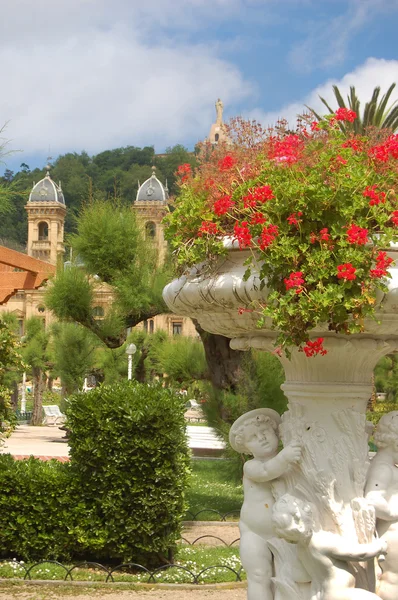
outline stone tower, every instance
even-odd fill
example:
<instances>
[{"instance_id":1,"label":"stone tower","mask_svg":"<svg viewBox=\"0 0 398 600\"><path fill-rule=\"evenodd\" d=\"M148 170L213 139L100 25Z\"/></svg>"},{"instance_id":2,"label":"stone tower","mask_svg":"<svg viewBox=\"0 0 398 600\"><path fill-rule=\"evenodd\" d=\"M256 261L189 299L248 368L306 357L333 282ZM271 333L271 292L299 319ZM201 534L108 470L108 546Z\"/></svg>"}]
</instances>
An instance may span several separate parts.
<instances>
[{"instance_id":1,"label":"stone tower","mask_svg":"<svg viewBox=\"0 0 398 600\"><path fill-rule=\"evenodd\" d=\"M208 139L212 144L216 144L223 141L226 142L230 142L225 130L223 123L223 112L224 106L222 100L218 99L215 104L216 112L216 121L211 126L209 135Z\"/></svg>"},{"instance_id":2,"label":"stone tower","mask_svg":"<svg viewBox=\"0 0 398 600\"><path fill-rule=\"evenodd\" d=\"M65 250L64 245L64 224L66 212L65 202L60 183L58 186L51 178L48 169L46 175L38 184L34 184L30 194L28 202L25 208L28 214L28 255L56 265L59 256L63 254Z\"/></svg>"},{"instance_id":3,"label":"stone tower","mask_svg":"<svg viewBox=\"0 0 398 600\"><path fill-rule=\"evenodd\" d=\"M167 246L164 236L162 221L165 216L168 212L168 194L167 181L164 187L155 174L156 168L152 166L152 175L139 187L133 208L136 212L137 218L142 225L144 230L145 238L151 240L157 246L159 264L163 264Z\"/></svg>"}]
</instances>

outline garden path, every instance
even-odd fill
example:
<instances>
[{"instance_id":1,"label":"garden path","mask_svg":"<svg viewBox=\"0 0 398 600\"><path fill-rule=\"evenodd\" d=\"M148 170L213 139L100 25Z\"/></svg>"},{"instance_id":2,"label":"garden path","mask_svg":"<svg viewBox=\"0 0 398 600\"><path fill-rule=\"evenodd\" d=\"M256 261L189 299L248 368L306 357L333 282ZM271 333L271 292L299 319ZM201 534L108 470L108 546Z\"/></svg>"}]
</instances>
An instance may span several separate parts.
<instances>
[{"instance_id":1,"label":"garden path","mask_svg":"<svg viewBox=\"0 0 398 600\"><path fill-rule=\"evenodd\" d=\"M102 600L246 600L246 589L243 587L236 589L180 589L176 588L170 589L156 589L141 591L97 590L90 590L86 588L76 588L75 594L71 588L64 589L60 588L56 590L40 586L40 588L31 589L27 591L26 588L14 589L10 588L5 591L0 591L0 600Z\"/></svg>"},{"instance_id":2,"label":"garden path","mask_svg":"<svg viewBox=\"0 0 398 600\"><path fill-rule=\"evenodd\" d=\"M51 458L56 458L62 461L68 460L69 448L65 436L65 432L61 430L56 426L42 426L34 427L22 424L18 426L9 439L6 439L3 448L0 448L0 452L12 454L16 458L27 458L31 455L44 460ZM194 455L210 455L221 452L224 447L224 443L219 439L211 428L206 426L199 426L187 425L188 443Z\"/></svg>"}]
</instances>

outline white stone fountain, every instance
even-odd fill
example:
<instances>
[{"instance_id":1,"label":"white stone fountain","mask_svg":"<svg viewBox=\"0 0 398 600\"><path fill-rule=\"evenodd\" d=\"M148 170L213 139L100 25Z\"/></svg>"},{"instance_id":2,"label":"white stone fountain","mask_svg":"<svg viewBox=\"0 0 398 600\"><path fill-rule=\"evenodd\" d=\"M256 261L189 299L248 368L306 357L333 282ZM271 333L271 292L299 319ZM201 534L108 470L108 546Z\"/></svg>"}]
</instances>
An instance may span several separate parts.
<instances>
[{"instance_id":1,"label":"white stone fountain","mask_svg":"<svg viewBox=\"0 0 398 600\"><path fill-rule=\"evenodd\" d=\"M364 497L369 466L368 441L371 429L366 419L366 407L372 392L372 375L374 367L381 357L398 349L398 268L393 266L388 284L389 293L378 299L378 321L365 321L365 333L348 336L320 329L313 332L314 337L323 336L327 355L308 357L294 348L290 360L280 355L286 379L282 387L289 401L288 410L283 416L279 429L284 446L299 442L302 450L300 460L288 468L283 477L274 482L274 495L278 505L274 507L275 530L279 533L269 545L274 557L272 596L275 600L332 600L381 598L392 600L391 589L398 600L398 565L395 585L385 594L377 583L380 570L373 557L380 555L380 566L385 555L385 542L376 539L375 506ZM256 301L266 302L267 288L260 289L260 281L254 270L246 282L243 277L249 252L229 244L229 255L221 258L211 272L203 265L167 285L162 294L170 310L196 319L207 332L228 336L233 349L246 350L253 348L273 352L276 334L267 322L262 329L257 328L258 312L239 312L239 308L252 306ZM393 499L394 495L385 480L379 484L383 498ZM301 523L301 537L294 538L289 521ZM249 585L249 600L268 599L270 595L251 593ZM304 581L294 574L297 564L304 565ZM392 515L383 518L376 503L376 516L394 522ZM398 477L396 488L396 518L398 522ZM388 255L398 259L398 252L393 247ZM312 515L311 519L305 517L306 511ZM280 522L291 532L286 533Z\"/></svg>"}]
</instances>

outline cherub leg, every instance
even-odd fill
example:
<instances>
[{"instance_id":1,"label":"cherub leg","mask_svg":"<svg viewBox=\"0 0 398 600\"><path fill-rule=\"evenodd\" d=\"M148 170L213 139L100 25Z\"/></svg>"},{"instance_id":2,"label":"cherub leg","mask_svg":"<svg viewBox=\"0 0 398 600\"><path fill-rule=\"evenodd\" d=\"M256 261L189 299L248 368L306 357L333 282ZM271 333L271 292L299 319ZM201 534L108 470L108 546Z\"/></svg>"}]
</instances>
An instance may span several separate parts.
<instances>
[{"instance_id":1,"label":"cherub leg","mask_svg":"<svg viewBox=\"0 0 398 600\"><path fill-rule=\"evenodd\" d=\"M247 600L273 600L273 596L271 579L272 575L272 555L268 547L265 539L254 533L249 530L243 531L241 527L240 555L242 564L247 574L248 586Z\"/></svg>"}]
</instances>

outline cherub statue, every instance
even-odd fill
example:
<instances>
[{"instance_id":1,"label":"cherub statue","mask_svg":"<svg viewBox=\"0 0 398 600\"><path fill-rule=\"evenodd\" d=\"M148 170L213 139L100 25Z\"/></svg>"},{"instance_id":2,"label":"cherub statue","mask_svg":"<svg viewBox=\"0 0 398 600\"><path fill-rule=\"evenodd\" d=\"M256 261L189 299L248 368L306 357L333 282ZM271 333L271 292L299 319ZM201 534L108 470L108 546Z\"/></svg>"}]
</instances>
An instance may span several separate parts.
<instances>
[{"instance_id":1,"label":"cherub statue","mask_svg":"<svg viewBox=\"0 0 398 600\"><path fill-rule=\"evenodd\" d=\"M355 588L355 576L347 561L366 561L386 552L386 541L375 538L371 543L360 544L355 540L343 537L334 533L316 529L311 505L286 493L275 504L273 510L273 520L276 534L288 542L298 544L298 558L306 570L311 581L311 600L378 600L378 596L372 592L363 589Z\"/></svg>"},{"instance_id":2,"label":"cherub statue","mask_svg":"<svg viewBox=\"0 0 398 600\"><path fill-rule=\"evenodd\" d=\"M272 555L266 542L274 536L272 521L272 509L274 502L271 486L271 482L282 475L291 465L299 460L301 455L301 448L297 442L291 444L278 453L279 438L278 433L278 426L280 422L280 416L276 411L266 408L260 408L246 413L236 420L231 428L229 437L231 446L239 453L253 454L253 459L246 462L243 471L244 500L241 511L240 522L240 548L241 562L247 573L248 587L248 600L273 600L271 579L272 575Z\"/></svg>"},{"instance_id":3,"label":"cherub statue","mask_svg":"<svg viewBox=\"0 0 398 600\"><path fill-rule=\"evenodd\" d=\"M398 600L398 466L398 411L392 411L381 418L374 434L374 439L378 449L376 456L372 459L367 478L365 493L367 501L374 506L376 514L376 525L379 537L388 543L388 553L383 561L379 561L382 573L379 577L379 583L376 590L380 598L384 600Z\"/></svg>"}]
</instances>

